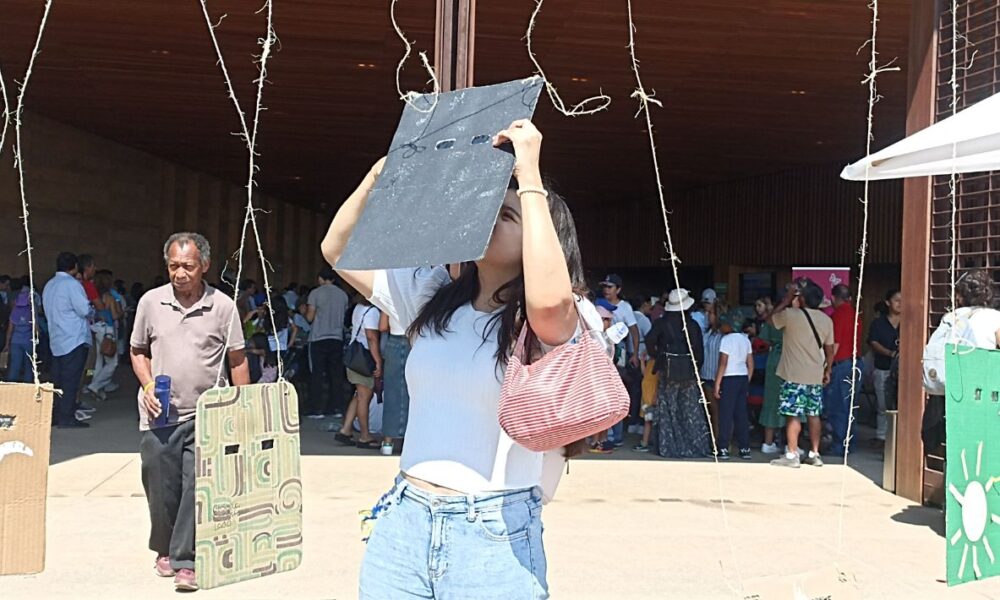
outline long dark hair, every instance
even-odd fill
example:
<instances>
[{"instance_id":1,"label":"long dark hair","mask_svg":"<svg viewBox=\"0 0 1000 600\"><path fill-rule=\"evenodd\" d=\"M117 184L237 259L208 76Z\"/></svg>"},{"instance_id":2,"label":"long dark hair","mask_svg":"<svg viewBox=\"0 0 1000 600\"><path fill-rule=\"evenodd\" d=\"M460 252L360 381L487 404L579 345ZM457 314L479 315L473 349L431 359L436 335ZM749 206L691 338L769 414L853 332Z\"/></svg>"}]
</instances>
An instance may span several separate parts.
<instances>
[{"instance_id":1,"label":"long dark hair","mask_svg":"<svg viewBox=\"0 0 1000 600\"><path fill-rule=\"evenodd\" d=\"M424 307L408 329L408 335L412 339L427 331L439 335L446 333L453 315L459 308L473 301L481 291L477 264L467 263L462 266L460 276L440 289ZM512 348L524 319L526 302L523 273L501 286L493 295L492 302L504 306L490 320L484 332L484 340L498 329L498 349L495 356L498 367L506 365ZM581 295L586 294L586 285L575 225L572 215L563 198L553 190L550 183L546 182L549 212L564 254L574 292ZM540 350L537 339L529 329L526 346L529 356Z\"/></svg>"}]
</instances>

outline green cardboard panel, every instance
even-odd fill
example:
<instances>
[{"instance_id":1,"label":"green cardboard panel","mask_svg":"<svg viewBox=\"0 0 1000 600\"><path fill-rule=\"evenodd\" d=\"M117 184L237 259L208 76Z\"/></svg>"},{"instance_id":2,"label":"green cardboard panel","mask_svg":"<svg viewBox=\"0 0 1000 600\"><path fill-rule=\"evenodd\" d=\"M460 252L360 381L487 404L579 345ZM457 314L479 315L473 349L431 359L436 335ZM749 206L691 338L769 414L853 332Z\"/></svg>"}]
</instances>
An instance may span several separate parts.
<instances>
[{"instance_id":1,"label":"green cardboard panel","mask_svg":"<svg viewBox=\"0 0 1000 600\"><path fill-rule=\"evenodd\" d=\"M946 427L947 431L946 496L947 585L954 585L1000 575L1000 482L1000 351L949 346L946 352Z\"/></svg>"},{"instance_id":2,"label":"green cardboard panel","mask_svg":"<svg viewBox=\"0 0 1000 600\"><path fill-rule=\"evenodd\" d=\"M199 586L206 589L295 569L302 561L302 501L298 401L294 387L288 382L213 389L205 392L198 401L196 428L196 570Z\"/></svg>"}]
</instances>

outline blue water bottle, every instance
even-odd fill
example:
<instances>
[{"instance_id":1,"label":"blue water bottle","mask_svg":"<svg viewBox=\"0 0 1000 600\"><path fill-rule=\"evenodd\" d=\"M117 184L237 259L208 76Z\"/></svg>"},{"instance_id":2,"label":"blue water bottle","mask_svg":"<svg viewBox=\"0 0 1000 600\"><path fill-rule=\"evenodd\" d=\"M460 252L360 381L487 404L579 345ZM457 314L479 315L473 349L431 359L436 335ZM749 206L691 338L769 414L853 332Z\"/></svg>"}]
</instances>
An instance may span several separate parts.
<instances>
[{"instance_id":1,"label":"blue water bottle","mask_svg":"<svg viewBox=\"0 0 1000 600\"><path fill-rule=\"evenodd\" d=\"M154 395L159 400L161 407L161 412L157 420L157 424L161 426L167 425L169 419L170 403L171 377L164 375L155 376L154 385Z\"/></svg>"}]
</instances>

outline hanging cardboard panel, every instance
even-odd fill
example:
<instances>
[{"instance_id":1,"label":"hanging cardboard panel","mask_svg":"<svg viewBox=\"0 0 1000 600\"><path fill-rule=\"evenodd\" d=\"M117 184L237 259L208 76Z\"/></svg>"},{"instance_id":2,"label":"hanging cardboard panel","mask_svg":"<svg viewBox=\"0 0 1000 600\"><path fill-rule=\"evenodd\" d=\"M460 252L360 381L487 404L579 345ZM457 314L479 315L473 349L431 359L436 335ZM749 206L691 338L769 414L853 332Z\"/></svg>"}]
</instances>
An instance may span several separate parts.
<instances>
[{"instance_id":1,"label":"hanging cardboard panel","mask_svg":"<svg viewBox=\"0 0 1000 600\"><path fill-rule=\"evenodd\" d=\"M199 398L196 421L196 473L195 496L196 524L196 570L199 586L206 589L295 569L302 561L302 501L298 401L294 386L285 382L208 390Z\"/></svg>"},{"instance_id":2,"label":"hanging cardboard panel","mask_svg":"<svg viewBox=\"0 0 1000 600\"><path fill-rule=\"evenodd\" d=\"M945 355L946 391L946 509L947 581L951 586L1000 574L1000 524L1000 351L948 346Z\"/></svg>"},{"instance_id":3,"label":"hanging cardboard panel","mask_svg":"<svg viewBox=\"0 0 1000 600\"><path fill-rule=\"evenodd\" d=\"M532 118L543 83L542 78L532 77L524 80L439 94L434 105L434 95L419 95L410 101L428 113L406 104L381 175L371 191L365 208L337 265L339 269L363 270L438 265L477 260L484 255L513 170L514 156L511 146L494 148L491 138L516 120Z\"/></svg>"},{"instance_id":4,"label":"hanging cardboard panel","mask_svg":"<svg viewBox=\"0 0 1000 600\"><path fill-rule=\"evenodd\" d=\"M37 388L32 384L6 384L0 384L0 575L39 573L44 570L47 481L50 450L50 434L53 393L51 388Z\"/></svg>"}]
</instances>

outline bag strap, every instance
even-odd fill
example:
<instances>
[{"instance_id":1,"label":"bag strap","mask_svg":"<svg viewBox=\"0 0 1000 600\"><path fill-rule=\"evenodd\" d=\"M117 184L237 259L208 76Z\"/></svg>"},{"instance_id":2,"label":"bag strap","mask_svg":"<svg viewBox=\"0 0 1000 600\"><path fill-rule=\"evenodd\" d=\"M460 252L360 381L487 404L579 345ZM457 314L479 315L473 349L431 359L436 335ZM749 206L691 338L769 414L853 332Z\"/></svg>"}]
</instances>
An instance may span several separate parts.
<instances>
[{"instance_id":1,"label":"bag strap","mask_svg":"<svg viewBox=\"0 0 1000 600\"><path fill-rule=\"evenodd\" d=\"M823 350L823 345L817 330L811 317L809 313L809 308L803 309L803 311L807 320L820 350Z\"/></svg>"},{"instance_id":2,"label":"bag strap","mask_svg":"<svg viewBox=\"0 0 1000 600\"><path fill-rule=\"evenodd\" d=\"M512 356L516 356L523 364L525 361L525 350L526 338L530 325L525 315L523 324L512 354ZM591 330L589 326L576 307L578 320L581 328L579 336ZM572 337L579 337L577 334Z\"/></svg>"},{"instance_id":3,"label":"bag strap","mask_svg":"<svg viewBox=\"0 0 1000 600\"><path fill-rule=\"evenodd\" d=\"M364 320L368 313L375 306L369 306L367 310L363 314L362 319L360 325L354 335L352 339L352 343L358 340L360 332L364 329L363 324L364 326Z\"/></svg>"}]
</instances>

